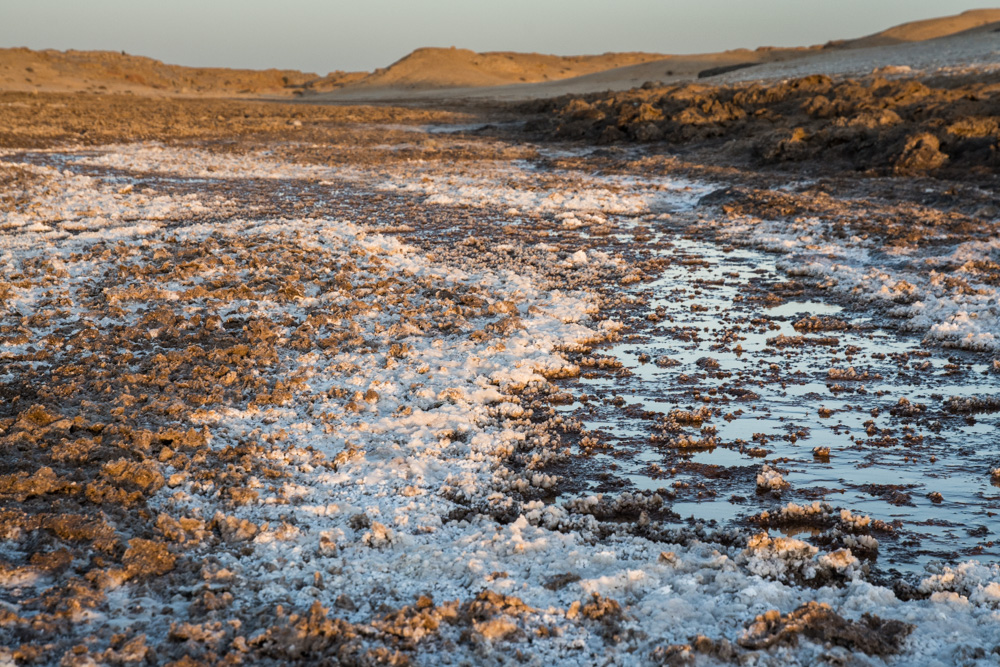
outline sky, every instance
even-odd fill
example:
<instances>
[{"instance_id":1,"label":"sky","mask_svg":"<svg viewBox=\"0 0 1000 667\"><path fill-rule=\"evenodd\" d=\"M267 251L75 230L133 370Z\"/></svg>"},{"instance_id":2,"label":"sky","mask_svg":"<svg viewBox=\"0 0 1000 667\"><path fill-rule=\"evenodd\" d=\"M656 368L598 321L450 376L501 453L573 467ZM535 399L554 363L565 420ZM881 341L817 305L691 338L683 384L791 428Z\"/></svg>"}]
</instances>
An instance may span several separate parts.
<instances>
[{"instance_id":1,"label":"sky","mask_svg":"<svg viewBox=\"0 0 1000 667\"><path fill-rule=\"evenodd\" d=\"M271 67L317 72L365 70L384 67L420 46L453 46L480 51L528 51L566 55L627 51L683 54L762 46L801 46L866 35L903 22L946 15L984 6L980 3L951 0L492 0L207 0L0 0L0 47L114 50L156 58L172 64L262 69Z\"/></svg>"}]
</instances>

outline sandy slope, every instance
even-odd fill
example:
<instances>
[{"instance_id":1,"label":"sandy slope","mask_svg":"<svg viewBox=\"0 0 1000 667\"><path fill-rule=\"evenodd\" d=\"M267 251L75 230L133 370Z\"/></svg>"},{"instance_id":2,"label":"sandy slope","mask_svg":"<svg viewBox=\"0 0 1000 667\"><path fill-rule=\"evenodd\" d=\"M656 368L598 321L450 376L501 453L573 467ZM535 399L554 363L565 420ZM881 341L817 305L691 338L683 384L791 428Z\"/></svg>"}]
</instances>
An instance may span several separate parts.
<instances>
[{"instance_id":1,"label":"sandy slope","mask_svg":"<svg viewBox=\"0 0 1000 667\"><path fill-rule=\"evenodd\" d=\"M967 11L957 15L905 23L871 35L837 44L837 48L850 48L880 46L928 40L951 35L973 29L993 23L1000 22L1000 9L981 9Z\"/></svg>"},{"instance_id":2,"label":"sandy slope","mask_svg":"<svg viewBox=\"0 0 1000 667\"><path fill-rule=\"evenodd\" d=\"M806 76L818 73L833 76L864 76L878 69L883 74L936 73L951 74L976 71L984 73L995 71L1000 65L1000 51L997 47L1000 40L990 31L973 30L925 41L843 50L829 50L781 63L773 63L725 74L713 79L712 83L730 83L755 80L776 80Z\"/></svg>"},{"instance_id":3,"label":"sandy slope","mask_svg":"<svg viewBox=\"0 0 1000 667\"><path fill-rule=\"evenodd\" d=\"M740 65L796 61L808 54L820 53L819 49L739 49L718 53L666 56L656 60L602 70L574 77L548 81L502 85L475 85L471 83L446 86L412 85L365 85L345 86L326 95L308 97L313 100L334 102L365 101L379 102L409 100L469 99L514 100L538 99L568 94L584 94L609 90L625 90L639 86L648 81L667 83L690 81L709 70Z\"/></svg>"},{"instance_id":4,"label":"sandy slope","mask_svg":"<svg viewBox=\"0 0 1000 667\"><path fill-rule=\"evenodd\" d=\"M415 88L489 86L557 80L587 75L595 72L663 59L664 54L634 53L609 53L592 56L560 56L531 53L499 52L477 53L471 50L451 48L422 48L413 52L386 68L377 70L357 83L357 87L411 87Z\"/></svg>"},{"instance_id":5,"label":"sandy slope","mask_svg":"<svg viewBox=\"0 0 1000 667\"><path fill-rule=\"evenodd\" d=\"M638 86L647 81L666 83L693 79L714 68L745 64L793 63L802 60L821 67L828 61L840 61L843 51L927 41L969 32L979 33L1000 21L1000 9L969 10L957 15L902 24L862 38L829 44L823 47L739 49L717 53L661 56L643 53L627 53L567 57L499 52L482 54L460 49L419 49L388 67L358 81L341 86L328 100L384 100L404 97L423 98L460 97L510 99L541 98L555 95L626 89ZM873 51L862 57L891 57L891 52Z\"/></svg>"},{"instance_id":6,"label":"sandy slope","mask_svg":"<svg viewBox=\"0 0 1000 667\"><path fill-rule=\"evenodd\" d=\"M288 94L309 81L317 79L317 75L293 70L245 70L222 68L197 68L169 65L155 59L108 51L61 51L53 50L35 51L24 48L0 49L0 88L7 91L42 92L131 92L144 95L203 94L228 96L233 95Z\"/></svg>"}]
</instances>

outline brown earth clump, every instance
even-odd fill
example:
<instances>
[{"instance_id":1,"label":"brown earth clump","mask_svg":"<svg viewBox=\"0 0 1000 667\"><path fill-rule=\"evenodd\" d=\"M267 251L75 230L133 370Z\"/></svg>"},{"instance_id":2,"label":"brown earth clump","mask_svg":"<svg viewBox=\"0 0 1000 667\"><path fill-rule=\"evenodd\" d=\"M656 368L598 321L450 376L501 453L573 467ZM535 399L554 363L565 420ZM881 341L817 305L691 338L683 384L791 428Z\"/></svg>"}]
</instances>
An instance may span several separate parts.
<instances>
[{"instance_id":1,"label":"brown earth clump","mask_svg":"<svg viewBox=\"0 0 1000 667\"><path fill-rule=\"evenodd\" d=\"M1000 87L986 78L973 75L923 80L872 78L836 80L821 74L784 82L713 86L697 83L668 86L647 86L625 92L570 96L520 105L522 111L540 114L530 127L543 136L608 143L661 141L689 149L710 146L724 157L763 166L786 166L798 169L808 165L879 174L912 175L930 173L995 174L1000 166L1000 136L997 119L1000 114Z\"/></svg>"},{"instance_id":2,"label":"brown earth clump","mask_svg":"<svg viewBox=\"0 0 1000 667\"><path fill-rule=\"evenodd\" d=\"M824 603L809 602L783 616L777 609L758 616L738 643L745 648L756 649L766 649L780 645L797 645L800 637L823 643L828 643L870 655L883 656L898 652L904 640L915 627L897 620L885 620L871 614L864 614L859 622L845 619Z\"/></svg>"},{"instance_id":3,"label":"brown earth clump","mask_svg":"<svg viewBox=\"0 0 1000 667\"><path fill-rule=\"evenodd\" d=\"M129 546L123 557L123 563L126 568L126 572L131 576L160 576L174 569L176 561L176 556L171 554L164 543L137 538L129 541Z\"/></svg>"},{"instance_id":4,"label":"brown earth clump","mask_svg":"<svg viewBox=\"0 0 1000 667\"><path fill-rule=\"evenodd\" d=\"M184 639L194 638L203 645L209 639L221 645L231 640L233 646L244 646L258 659L268 659L300 664L335 656L338 665L407 665L421 644L445 642L442 632L445 626L459 629L458 643L479 645L524 639L524 633L519 629L518 620L536 612L518 598L484 590L474 598L463 603L458 600L437 604L428 596L420 596L414 604L390 611L370 624L354 624L330 615L330 611L316 602L307 612L286 614L279 606L275 623L246 643L223 633L216 638L184 629ZM354 607L353 601L345 600L340 606L347 608ZM182 638L175 630L175 638Z\"/></svg>"}]
</instances>

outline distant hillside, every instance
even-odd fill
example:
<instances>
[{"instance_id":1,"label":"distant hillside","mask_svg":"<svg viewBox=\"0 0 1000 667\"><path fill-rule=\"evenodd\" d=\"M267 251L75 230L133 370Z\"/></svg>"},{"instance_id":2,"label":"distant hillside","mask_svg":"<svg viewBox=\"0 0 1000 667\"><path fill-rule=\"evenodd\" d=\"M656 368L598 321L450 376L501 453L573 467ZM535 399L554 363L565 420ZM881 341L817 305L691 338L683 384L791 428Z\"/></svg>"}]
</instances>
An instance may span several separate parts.
<instances>
[{"instance_id":1,"label":"distant hillside","mask_svg":"<svg viewBox=\"0 0 1000 667\"><path fill-rule=\"evenodd\" d=\"M990 24L1000 22L1000 9L978 9L968 11L955 15L905 23L861 38L842 41L835 44L839 48L857 48L892 45L901 43L923 41L948 36Z\"/></svg>"},{"instance_id":2,"label":"distant hillside","mask_svg":"<svg viewBox=\"0 0 1000 667\"><path fill-rule=\"evenodd\" d=\"M308 82L317 79L317 75L293 70L250 70L219 68L194 68L165 64L152 58L105 51L35 51L24 48L0 49L0 89L18 91L99 91L122 92L127 90L144 94L203 94L226 95L290 94Z\"/></svg>"},{"instance_id":3,"label":"distant hillside","mask_svg":"<svg viewBox=\"0 0 1000 667\"><path fill-rule=\"evenodd\" d=\"M477 87L539 82L570 78L630 65L664 59L666 55L634 52L626 53L611 53L589 56L560 56L531 53L501 52L478 53L470 50L451 48L420 48L386 68L377 70L354 85L367 87L424 88Z\"/></svg>"},{"instance_id":4,"label":"distant hillside","mask_svg":"<svg viewBox=\"0 0 1000 667\"><path fill-rule=\"evenodd\" d=\"M837 51L918 42L981 29L985 30L1000 19L1000 9L982 9L951 16L902 24L863 38L829 43L824 46L788 48L760 47L754 50L740 49L717 53L670 55L642 53L621 53L572 57L504 52L479 53L462 49L423 48L415 51L386 68L376 70L370 75L351 81L342 79L317 99L345 102L443 98L456 93L466 98L527 99L610 90L625 90L647 82L672 83L705 78L746 67L801 62ZM317 88L307 88L306 92L325 92Z\"/></svg>"},{"instance_id":5,"label":"distant hillside","mask_svg":"<svg viewBox=\"0 0 1000 667\"><path fill-rule=\"evenodd\" d=\"M952 16L905 23L862 38L828 43L825 47L743 49L696 55L670 55L638 52L608 53L597 55L565 56L509 52L478 52L454 48L420 48L386 67L370 72L332 72L324 76L292 70L259 70L181 67L149 58L105 51L34 51L24 48L0 49L0 91L45 92L129 92L141 95L155 95L276 97L306 95L317 101L367 101L390 100L453 94L460 88L463 95L493 95L501 87L513 96L526 98L636 87L647 81L662 83L688 81L754 65L765 65L865 47L889 46L934 39L971 31L987 31L1000 26L1000 9L979 9Z\"/></svg>"}]
</instances>

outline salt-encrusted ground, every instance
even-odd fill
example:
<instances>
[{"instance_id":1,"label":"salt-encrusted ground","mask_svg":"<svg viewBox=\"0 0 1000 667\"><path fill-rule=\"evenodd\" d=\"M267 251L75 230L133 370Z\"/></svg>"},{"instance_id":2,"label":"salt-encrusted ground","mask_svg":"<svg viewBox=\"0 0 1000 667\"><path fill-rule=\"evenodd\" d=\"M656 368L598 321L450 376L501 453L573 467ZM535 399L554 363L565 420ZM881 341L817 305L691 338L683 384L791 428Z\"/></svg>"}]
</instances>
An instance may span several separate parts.
<instances>
[{"instance_id":1,"label":"salt-encrusted ground","mask_svg":"<svg viewBox=\"0 0 1000 667\"><path fill-rule=\"evenodd\" d=\"M909 586L883 587L871 575L880 522L834 506L785 504L760 524L814 520L826 532L823 549L775 532L677 525L667 490L575 494L562 488L589 446L578 419L552 409L573 398L570 379L602 364L595 347L624 335L619 314L643 306L624 287L656 278L664 263L635 245L644 230L682 237L670 220L702 225L720 242L787 251L785 269L855 298L905 302L894 312L931 340L994 352L999 329L995 286L976 282L975 261L996 261L996 244L971 242L935 253L896 253L890 265L860 238L840 239L821 223L720 215L696 202L715 187L669 177L546 169L529 149L454 142L465 161L381 162L377 144L366 159L340 167L289 162L287 148L270 154L127 144L84 152L10 153L0 165L18 191L1 209L3 438L0 661L43 664L328 662L332 664L873 664L914 665L995 664L1000 648L1000 567L975 561L936 564ZM737 489L744 494L780 494L787 486L779 470L764 464ZM912 267L917 261L957 269L963 284ZM698 426L712 416L677 412L668 419ZM697 310L684 305L656 316L678 318Z\"/></svg>"},{"instance_id":2,"label":"salt-encrusted ground","mask_svg":"<svg viewBox=\"0 0 1000 667\"><path fill-rule=\"evenodd\" d=\"M993 278L983 274L1000 259L1000 246L994 236L940 247L932 235L919 244L885 250L879 239L857 237L837 238L832 226L816 218L798 219L792 225L785 221L769 221L750 218L728 224L722 235L733 241L787 254L779 266L792 276L805 276L829 281L832 286L858 299L882 303L890 308L890 316L903 320L903 328L924 334L927 338L951 347L994 351L1000 348L1000 303Z\"/></svg>"}]
</instances>

